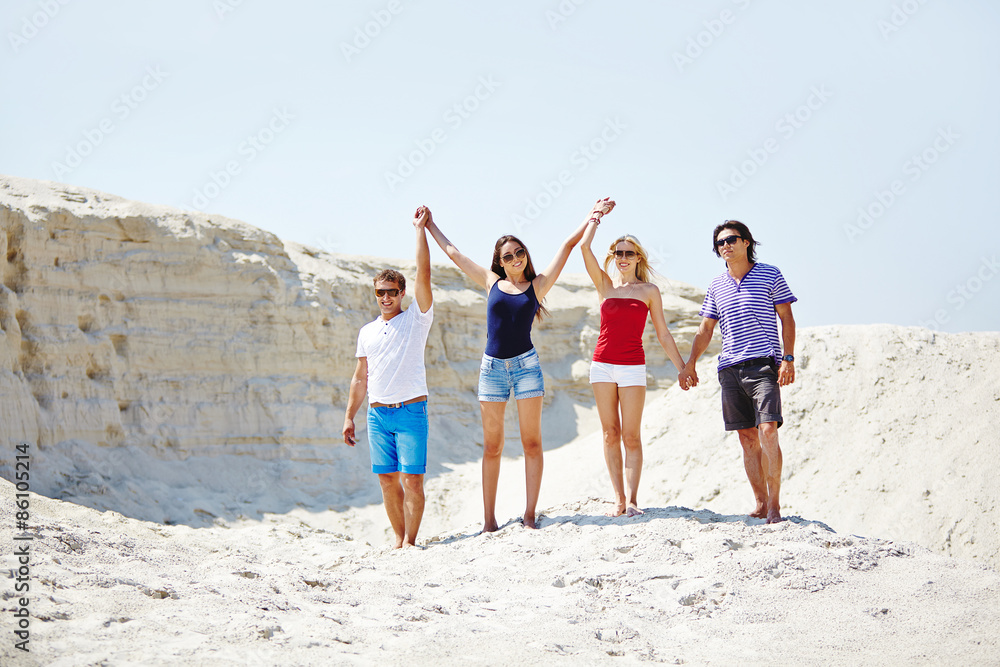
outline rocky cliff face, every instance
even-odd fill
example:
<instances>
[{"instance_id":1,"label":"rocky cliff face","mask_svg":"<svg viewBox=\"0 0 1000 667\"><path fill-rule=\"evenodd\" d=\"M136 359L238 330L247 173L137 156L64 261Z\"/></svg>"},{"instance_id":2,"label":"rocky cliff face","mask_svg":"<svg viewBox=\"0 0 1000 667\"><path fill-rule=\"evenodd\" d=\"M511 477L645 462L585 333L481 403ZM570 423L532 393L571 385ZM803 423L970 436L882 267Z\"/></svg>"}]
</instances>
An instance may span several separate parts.
<instances>
[{"instance_id":1,"label":"rocky cliff face","mask_svg":"<svg viewBox=\"0 0 1000 667\"><path fill-rule=\"evenodd\" d=\"M394 265L412 277L413 262L330 254L282 240L272 234L234 220L133 202L93 190L0 176L0 415L5 443L24 440L45 447L76 439L104 447L135 445L172 459L219 448L271 457L270 446L323 445L339 440L358 328L376 316L370 282L377 269ZM484 296L452 266L441 264L433 268L436 320L427 347L428 378L435 411L474 433L479 418L474 386L485 339ZM547 401L590 396L586 373L599 322L596 295L586 276L566 276L545 301L552 315L536 328L535 338L551 390ZM702 294L690 286L675 284L665 290L666 317L681 344L693 335ZM652 381L665 387L675 378L649 327L647 344Z\"/></svg>"}]
</instances>

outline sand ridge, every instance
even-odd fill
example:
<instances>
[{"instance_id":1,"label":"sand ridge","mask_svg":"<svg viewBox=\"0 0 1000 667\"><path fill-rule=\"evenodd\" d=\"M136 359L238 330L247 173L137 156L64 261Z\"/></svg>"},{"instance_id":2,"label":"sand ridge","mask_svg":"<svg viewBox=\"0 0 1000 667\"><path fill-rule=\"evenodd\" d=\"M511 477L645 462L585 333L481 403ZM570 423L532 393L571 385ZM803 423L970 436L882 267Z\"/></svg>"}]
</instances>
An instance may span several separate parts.
<instances>
[{"instance_id":1,"label":"sand ridge","mask_svg":"<svg viewBox=\"0 0 1000 667\"><path fill-rule=\"evenodd\" d=\"M0 642L0 663L7 664L569 664L640 663L997 664L1000 437L1000 333L940 334L922 328L882 325L798 328L796 383L784 390L782 525L766 526L745 516L752 502L735 437L723 431L712 355L700 360L701 387L682 393L647 339L649 390L643 422L644 466L639 498L645 516L608 519L610 490L586 368L597 335L597 301L587 276L563 275L546 302L552 315L534 332L547 387L543 417L544 464L540 531L523 530L524 479L513 404L508 409L506 447L498 496L499 533L478 537L482 511L479 467L482 442L474 384L483 338L482 296L452 267L434 264L435 322L427 353L431 428L426 511L416 550L389 550L388 524L364 446L348 449L338 438L358 327L375 315L364 308L374 270L389 263L407 270L412 261L333 254L287 242L237 221L144 204L73 186L0 176L0 434L5 447L31 443L31 655ZM664 290L665 315L684 353L696 322L701 290L672 281ZM14 465L0 461L1 568L13 572ZM3 590L0 611L9 622L17 602L11 586Z\"/></svg>"},{"instance_id":2,"label":"sand ridge","mask_svg":"<svg viewBox=\"0 0 1000 667\"><path fill-rule=\"evenodd\" d=\"M427 539L425 546L395 551L279 515L199 529L143 522L35 496L37 526L35 575L44 594L36 598L31 657L0 649L5 664L146 664L237 665L297 664L604 664L612 657L638 662L702 664L717 662L859 664L989 664L998 652L1000 574L992 569L930 553L917 545L836 533L823 523L797 518L770 527L742 516L676 507L653 507L636 520L604 517L605 501L590 498L545 509L538 532L511 521L495 534L478 536L474 525Z\"/></svg>"}]
</instances>

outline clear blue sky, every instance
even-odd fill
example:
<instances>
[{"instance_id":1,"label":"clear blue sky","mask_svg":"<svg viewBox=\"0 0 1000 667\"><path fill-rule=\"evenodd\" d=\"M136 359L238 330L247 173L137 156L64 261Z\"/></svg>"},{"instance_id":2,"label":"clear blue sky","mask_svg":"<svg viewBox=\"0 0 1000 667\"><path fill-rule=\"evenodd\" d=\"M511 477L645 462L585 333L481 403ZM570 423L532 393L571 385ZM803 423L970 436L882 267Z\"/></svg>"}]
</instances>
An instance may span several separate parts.
<instances>
[{"instance_id":1,"label":"clear blue sky","mask_svg":"<svg viewBox=\"0 0 1000 667\"><path fill-rule=\"evenodd\" d=\"M914 0L646 2L546 1L496 3L408 1L267 3L260 0L141 1L8 0L1 10L0 173L96 188L132 199L227 215L327 251L409 258L413 254L412 211L424 203L460 249L484 264L498 235L516 232L543 265L599 196L613 196L620 205L600 229L595 248L628 231L646 243L664 276L704 287L724 266L709 250L712 227L728 217L745 221L761 243L760 260L779 265L800 301L794 309L800 326L881 322L932 325L943 331L1000 330L1000 245L996 233L1000 191L1000 5L986 0L948 3ZM577 251L566 270L584 270Z\"/></svg>"}]
</instances>

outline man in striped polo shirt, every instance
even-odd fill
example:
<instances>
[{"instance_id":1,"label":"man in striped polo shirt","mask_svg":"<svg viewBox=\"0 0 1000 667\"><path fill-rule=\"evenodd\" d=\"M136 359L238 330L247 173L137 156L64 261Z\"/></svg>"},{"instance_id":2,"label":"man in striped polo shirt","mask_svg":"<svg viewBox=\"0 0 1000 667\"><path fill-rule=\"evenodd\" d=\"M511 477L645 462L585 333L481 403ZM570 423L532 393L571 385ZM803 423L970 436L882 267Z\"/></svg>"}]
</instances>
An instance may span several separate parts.
<instances>
[{"instance_id":1,"label":"man in striped polo shirt","mask_svg":"<svg viewBox=\"0 0 1000 667\"><path fill-rule=\"evenodd\" d=\"M713 231L713 251L727 263L727 271L711 282L699 314L703 319L692 345L691 355L678 381L691 387L697 384L696 361L709 345L717 321L723 337L723 349L719 358L718 373L722 391L723 417L727 431L737 430L744 455L744 467L756 498L756 507L750 515L774 523L781 521L779 497L782 465L782 456L778 440L778 429L782 423L779 387L794 382L794 359L795 325L791 305L796 300L777 267L755 261L756 242L745 224L729 219ZM781 323L780 340L777 325L779 318Z\"/></svg>"}]
</instances>

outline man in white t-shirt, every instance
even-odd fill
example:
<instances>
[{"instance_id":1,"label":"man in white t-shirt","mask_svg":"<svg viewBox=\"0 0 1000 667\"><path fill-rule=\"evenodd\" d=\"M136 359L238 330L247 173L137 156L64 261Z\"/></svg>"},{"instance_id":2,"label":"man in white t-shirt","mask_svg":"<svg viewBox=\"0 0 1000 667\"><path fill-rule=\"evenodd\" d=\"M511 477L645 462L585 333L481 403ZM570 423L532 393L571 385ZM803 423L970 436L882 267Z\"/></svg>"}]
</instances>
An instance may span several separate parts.
<instances>
[{"instance_id":1,"label":"man in white t-shirt","mask_svg":"<svg viewBox=\"0 0 1000 667\"><path fill-rule=\"evenodd\" d=\"M424 360L424 349L433 318L430 259L425 227L432 218L429 210L421 205L412 221L417 231L415 300L406 310L401 307L407 282L401 273L390 269L383 270L373 279L380 316L360 329L357 347L358 363L351 382L343 432L345 443L353 447L356 443L354 418L368 393L367 423L372 469L378 477L386 510L396 538L395 548L414 545L424 509L423 475L426 471L428 430L426 378Z\"/></svg>"}]
</instances>

